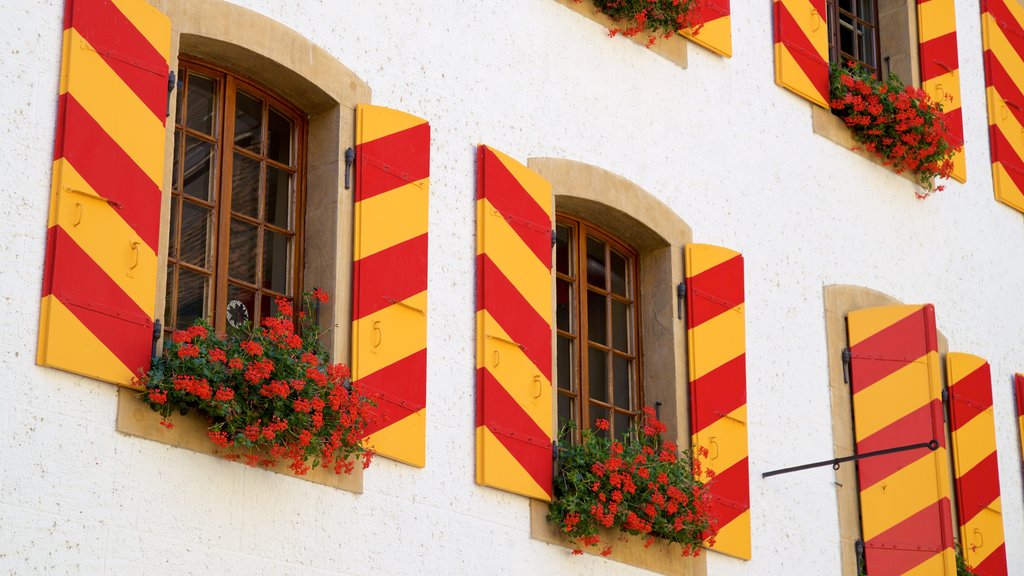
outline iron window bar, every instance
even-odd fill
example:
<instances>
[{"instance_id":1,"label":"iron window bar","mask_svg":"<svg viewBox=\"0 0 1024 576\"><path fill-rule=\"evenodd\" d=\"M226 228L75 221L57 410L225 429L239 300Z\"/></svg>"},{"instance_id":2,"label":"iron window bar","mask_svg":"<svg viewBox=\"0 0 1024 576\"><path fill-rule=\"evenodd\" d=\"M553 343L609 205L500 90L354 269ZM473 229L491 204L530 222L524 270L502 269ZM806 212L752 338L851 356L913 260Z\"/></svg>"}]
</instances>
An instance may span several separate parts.
<instances>
[{"instance_id":1,"label":"iron window bar","mask_svg":"<svg viewBox=\"0 0 1024 576\"><path fill-rule=\"evenodd\" d=\"M912 444L890 448L844 457L827 460L791 467L779 469L763 473L762 478L830 465L837 471L842 463L907 451L925 448L934 451L938 449L939 445L937 440L933 439L927 442Z\"/></svg>"}]
</instances>

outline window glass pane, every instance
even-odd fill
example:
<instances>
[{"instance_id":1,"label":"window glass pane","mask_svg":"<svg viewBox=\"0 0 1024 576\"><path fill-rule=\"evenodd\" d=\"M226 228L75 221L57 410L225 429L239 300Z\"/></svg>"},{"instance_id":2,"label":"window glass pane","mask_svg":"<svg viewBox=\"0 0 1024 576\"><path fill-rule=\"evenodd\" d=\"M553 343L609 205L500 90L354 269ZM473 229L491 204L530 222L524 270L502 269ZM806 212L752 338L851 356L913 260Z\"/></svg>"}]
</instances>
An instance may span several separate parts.
<instances>
[{"instance_id":1,"label":"window glass pane","mask_svg":"<svg viewBox=\"0 0 1024 576\"><path fill-rule=\"evenodd\" d=\"M569 396L558 394L558 432L561 433L570 421L575 421L576 417L574 413L574 399Z\"/></svg>"},{"instance_id":2,"label":"window glass pane","mask_svg":"<svg viewBox=\"0 0 1024 576\"><path fill-rule=\"evenodd\" d=\"M178 269L178 275L177 310L176 329L185 329L196 320L207 316L208 295L209 295L208 277L185 269Z\"/></svg>"},{"instance_id":3,"label":"window glass pane","mask_svg":"<svg viewBox=\"0 0 1024 576\"><path fill-rule=\"evenodd\" d=\"M613 355L612 359L613 373L613 384L614 406L628 410L633 410L634 404L631 397L633 388L631 363L628 359Z\"/></svg>"},{"instance_id":4,"label":"window glass pane","mask_svg":"<svg viewBox=\"0 0 1024 576\"><path fill-rule=\"evenodd\" d=\"M163 315L164 327L166 329L175 327L172 324L172 311L175 305L174 276L175 267L172 265L167 267L165 301L165 306Z\"/></svg>"},{"instance_id":5,"label":"window glass pane","mask_svg":"<svg viewBox=\"0 0 1024 576\"><path fill-rule=\"evenodd\" d=\"M229 277L252 284L256 284L256 270L258 230L257 226L232 218L231 222L228 259L229 263Z\"/></svg>"},{"instance_id":6,"label":"window glass pane","mask_svg":"<svg viewBox=\"0 0 1024 576\"><path fill-rule=\"evenodd\" d=\"M292 199L292 177L289 173L267 165L267 189L265 221L275 226L289 230L293 230L292 217L292 207L294 203Z\"/></svg>"},{"instance_id":7,"label":"window glass pane","mask_svg":"<svg viewBox=\"0 0 1024 576\"><path fill-rule=\"evenodd\" d=\"M615 438L622 441L629 432L632 422L632 418L627 414L617 412L613 413L612 430Z\"/></svg>"},{"instance_id":8,"label":"window glass pane","mask_svg":"<svg viewBox=\"0 0 1024 576\"><path fill-rule=\"evenodd\" d=\"M254 218L259 218L260 162L236 152L233 159L231 201L233 211Z\"/></svg>"},{"instance_id":9,"label":"window glass pane","mask_svg":"<svg viewBox=\"0 0 1024 576\"><path fill-rule=\"evenodd\" d=\"M264 318L275 316L279 313L279 308L277 305L276 296L260 293L260 307L259 322Z\"/></svg>"},{"instance_id":10,"label":"window glass pane","mask_svg":"<svg viewBox=\"0 0 1024 576\"><path fill-rule=\"evenodd\" d=\"M205 201L210 202L212 197L212 185L215 172L213 165L214 148L211 143L192 137L186 137L185 157L183 178L185 194Z\"/></svg>"},{"instance_id":11,"label":"window glass pane","mask_svg":"<svg viewBox=\"0 0 1024 576\"><path fill-rule=\"evenodd\" d=\"M169 233L168 236L168 258L178 259L177 247L178 225L178 214L177 216L179 199L177 196L172 196L170 203Z\"/></svg>"},{"instance_id":12,"label":"window glass pane","mask_svg":"<svg viewBox=\"0 0 1024 576\"><path fill-rule=\"evenodd\" d=\"M623 352L630 352L630 348L631 324L628 312L631 306L615 299L611 300L612 324L611 330L613 339L613 348Z\"/></svg>"},{"instance_id":13,"label":"window glass pane","mask_svg":"<svg viewBox=\"0 0 1024 576\"><path fill-rule=\"evenodd\" d=\"M596 343L608 345L607 328L607 312L606 305L607 297L603 296L592 291L588 291L587 311L588 323L588 334L589 340Z\"/></svg>"},{"instance_id":14,"label":"window glass pane","mask_svg":"<svg viewBox=\"0 0 1024 576\"><path fill-rule=\"evenodd\" d=\"M556 357L557 363L557 383L558 387L566 390L575 391L572 370L574 355L573 356L574 347L573 343L570 339L563 336L558 336Z\"/></svg>"},{"instance_id":15,"label":"window glass pane","mask_svg":"<svg viewBox=\"0 0 1024 576\"><path fill-rule=\"evenodd\" d=\"M238 91L236 97L235 127L234 142L237 146L259 153L262 136L262 114L263 110L262 101L252 97L241 91Z\"/></svg>"},{"instance_id":16,"label":"window glass pane","mask_svg":"<svg viewBox=\"0 0 1024 576\"><path fill-rule=\"evenodd\" d=\"M609 436L609 432L597 428L594 424L598 419L603 419L608 420L609 416L608 409L603 407L598 406L591 404L589 408L590 416L590 427L596 436L607 438Z\"/></svg>"},{"instance_id":17,"label":"window glass pane","mask_svg":"<svg viewBox=\"0 0 1024 576\"><path fill-rule=\"evenodd\" d=\"M187 263L203 268L208 269L211 209L186 201L182 203L180 249L180 260Z\"/></svg>"},{"instance_id":18,"label":"window glass pane","mask_svg":"<svg viewBox=\"0 0 1024 576\"><path fill-rule=\"evenodd\" d=\"M174 142L172 166L172 190L180 192L179 187L179 172L181 153L180 146L181 132L177 130L174 133Z\"/></svg>"},{"instance_id":19,"label":"window glass pane","mask_svg":"<svg viewBox=\"0 0 1024 576\"><path fill-rule=\"evenodd\" d=\"M613 250L610 250L610 262L611 292L624 296L628 296L627 288L628 280L627 259Z\"/></svg>"},{"instance_id":20,"label":"window glass pane","mask_svg":"<svg viewBox=\"0 0 1024 576\"><path fill-rule=\"evenodd\" d=\"M573 276L572 257L571 230L566 226L556 225L556 248L555 253L556 271L569 276Z\"/></svg>"},{"instance_id":21,"label":"window glass pane","mask_svg":"<svg viewBox=\"0 0 1024 576\"><path fill-rule=\"evenodd\" d=\"M857 16L869 23L874 23L874 15L872 7L873 1L869 0L857 0Z\"/></svg>"},{"instance_id":22,"label":"window glass pane","mask_svg":"<svg viewBox=\"0 0 1024 576\"><path fill-rule=\"evenodd\" d=\"M285 294L290 294L290 265L291 237L270 231L265 231L264 240L262 288Z\"/></svg>"},{"instance_id":23,"label":"window glass pane","mask_svg":"<svg viewBox=\"0 0 1024 576\"><path fill-rule=\"evenodd\" d=\"M607 388L608 384L607 373L607 353L597 348L588 347L588 376L589 394L591 399L608 403L608 395Z\"/></svg>"},{"instance_id":24,"label":"window glass pane","mask_svg":"<svg viewBox=\"0 0 1024 576\"><path fill-rule=\"evenodd\" d=\"M587 241L587 280L589 284L602 288L606 288L605 259L605 244L597 239L588 236Z\"/></svg>"},{"instance_id":25,"label":"window glass pane","mask_svg":"<svg viewBox=\"0 0 1024 576\"><path fill-rule=\"evenodd\" d=\"M268 116L268 137L267 156L272 160L288 165L292 165L291 158L291 154L292 142L291 138L292 132L292 124L290 120L283 116L271 107Z\"/></svg>"},{"instance_id":26,"label":"window glass pane","mask_svg":"<svg viewBox=\"0 0 1024 576\"><path fill-rule=\"evenodd\" d=\"M556 281L556 310L557 328L566 332L575 333L572 323L573 312L575 308L572 288L572 284L567 281L560 279Z\"/></svg>"},{"instance_id":27,"label":"window glass pane","mask_svg":"<svg viewBox=\"0 0 1024 576\"><path fill-rule=\"evenodd\" d=\"M227 326L235 328L241 328L245 326L246 322L255 323L255 311L256 293L249 289L229 283L227 297L226 314Z\"/></svg>"},{"instance_id":28,"label":"window glass pane","mask_svg":"<svg viewBox=\"0 0 1024 576\"><path fill-rule=\"evenodd\" d=\"M195 74L189 74L187 93L186 127L208 135L214 135L217 84L216 80Z\"/></svg>"}]
</instances>

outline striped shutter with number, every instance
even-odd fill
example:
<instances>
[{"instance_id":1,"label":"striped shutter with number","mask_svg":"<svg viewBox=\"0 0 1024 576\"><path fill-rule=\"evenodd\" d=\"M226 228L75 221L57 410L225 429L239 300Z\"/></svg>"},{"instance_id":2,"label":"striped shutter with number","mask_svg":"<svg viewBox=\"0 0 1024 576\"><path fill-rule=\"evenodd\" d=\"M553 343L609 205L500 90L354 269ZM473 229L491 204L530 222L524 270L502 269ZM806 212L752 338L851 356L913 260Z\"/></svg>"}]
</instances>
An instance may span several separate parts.
<instances>
[{"instance_id":1,"label":"striped shutter with number","mask_svg":"<svg viewBox=\"0 0 1024 576\"><path fill-rule=\"evenodd\" d=\"M964 135L961 102L960 82L955 11L953 0L917 0L920 64L922 87L933 100L942 104L946 123L949 129L951 140L956 144L964 144ZM962 182L966 181L965 152L962 150L954 156L954 168L952 176Z\"/></svg>"},{"instance_id":2,"label":"striped shutter with number","mask_svg":"<svg viewBox=\"0 0 1024 576\"><path fill-rule=\"evenodd\" d=\"M428 214L430 154L430 126L424 119L380 106L360 105L357 110L356 170L353 295L352 376L377 403L378 421L368 429L367 443L381 455L419 467L425 466L425 441Z\"/></svg>"},{"instance_id":3,"label":"striped shutter with number","mask_svg":"<svg viewBox=\"0 0 1024 576\"><path fill-rule=\"evenodd\" d=\"M1014 389L1016 401L1016 405L1022 457L1024 457L1024 374L1017 373L1014 378Z\"/></svg>"},{"instance_id":4,"label":"striped shutter with number","mask_svg":"<svg viewBox=\"0 0 1024 576\"><path fill-rule=\"evenodd\" d=\"M153 331L168 89L170 20L143 0L68 0L65 7L63 51L37 357L38 363L122 385L131 385L134 374L149 367Z\"/></svg>"},{"instance_id":5,"label":"striped shutter with number","mask_svg":"<svg viewBox=\"0 0 1024 576\"><path fill-rule=\"evenodd\" d=\"M477 158L477 361L476 482L550 502L552 494L552 315L552 187L547 181L510 157L481 144Z\"/></svg>"},{"instance_id":6,"label":"striped shutter with number","mask_svg":"<svg viewBox=\"0 0 1024 576\"><path fill-rule=\"evenodd\" d=\"M707 448L709 453L706 465L717 474L711 485L712 511L718 521L719 534L711 550L745 559L751 559L751 541L746 394L745 343L744 266L742 255L729 249L709 245L689 244L685 248L685 260L690 391L690 421L693 446Z\"/></svg>"},{"instance_id":7,"label":"striped shutter with number","mask_svg":"<svg viewBox=\"0 0 1024 576\"><path fill-rule=\"evenodd\" d=\"M856 450L863 453L936 440L940 448L934 451L922 448L860 460L858 464L862 533L867 571L873 576L891 576L909 574L953 576L956 572L953 546L949 480L950 474L945 445L945 435L934 311L932 306L897 305L853 311L848 316L848 325Z\"/></svg>"},{"instance_id":8,"label":"striped shutter with number","mask_svg":"<svg viewBox=\"0 0 1024 576\"><path fill-rule=\"evenodd\" d=\"M1015 0L983 0L981 4L982 16L982 30L994 192L996 199L1024 213L1024 63L1020 54L1024 53L1024 7Z\"/></svg>"},{"instance_id":9,"label":"striped shutter with number","mask_svg":"<svg viewBox=\"0 0 1024 576\"><path fill-rule=\"evenodd\" d=\"M822 107L829 108L829 83L828 28L826 17L825 0L774 0L773 6L774 18L775 68L777 84L786 88Z\"/></svg>"},{"instance_id":10,"label":"striped shutter with number","mask_svg":"<svg viewBox=\"0 0 1024 576\"><path fill-rule=\"evenodd\" d=\"M704 0L699 6L698 20L702 23L697 33L693 34L686 30L679 32L692 41L724 57L732 57L731 19L730 10L730 0Z\"/></svg>"},{"instance_id":11,"label":"striped shutter with number","mask_svg":"<svg viewBox=\"0 0 1024 576\"><path fill-rule=\"evenodd\" d=\"M1002 517L990 367L985 359L968 354L950 353L946 357L947 380L949 387L950 428L952 435L956 497L959 512L961 547L966 561L977 576L1008 576Z\"/></svg>"}]
</instances>

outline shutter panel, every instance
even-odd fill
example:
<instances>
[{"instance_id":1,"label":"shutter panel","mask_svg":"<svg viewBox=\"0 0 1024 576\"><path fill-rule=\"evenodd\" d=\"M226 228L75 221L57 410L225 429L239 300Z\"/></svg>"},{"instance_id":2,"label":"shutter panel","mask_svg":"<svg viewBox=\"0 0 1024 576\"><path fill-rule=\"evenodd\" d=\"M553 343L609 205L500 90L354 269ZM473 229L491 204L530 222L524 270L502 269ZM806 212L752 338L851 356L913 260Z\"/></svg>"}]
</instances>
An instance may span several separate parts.
<instances>
[{"instance_id":1,"label":"shutter panel","mask_svg":"<svg viewBox=\"0 0 1024 576\"><path fill-rule=\"evenodd\" d=\"M826 18L825 0L774 0L773 7L774 17L775 67L777 84L790 90L819 106L829 109L829 79L828 26Z\"/></svg>"},{"instance_id":2,"label":"shutter panel","mask_svg":"<svg viewBox=\"0 0 1024 576\"><path fill-rule=\"evenodd\" d=\"M751 559L751 542L746 395L745 343L744 265L742 255L729 249L708 245L690 244L685 247L685 260L690 396L690 424L693 445L708 448L709 455L706 465L717 474L711 486L713 513L718 520L719 532L713 550L743 559Z\"/></svg>"},{"instance_id":3,"label":"shutter panel","mask_svg":"<svg viewBox=\"0 0 1024 576\"><path fill-rule=\"evenodd\" d=\"M1017 414L1021 445L1022 456L1024 456L1024 374L1019 373L1014 376L1014 389L1016 401Z\"/></svg>"},{"instance_id":4,"label":"shutter panel","mask_svg":"<svg viewBox=\"0 0 1024 576\"><path fill-rule=\"evenodd\" d=\"M948 457L946 453L939 360L933 307L900 305L858 310L848 315L856 452L862 453L935 440L940 444L935 452L924 448L861 460L858 465L862 530L867 572L873 576L892 576L905 574L954 576L956 572L952 536Z\"/></svg>"},{"instance_id":5,"label":"shutter panel","mask_svg":"<svg viewBox=\"0 0 1024 576\"><path fill-rule=\"evenodd\" d=\"M424 119L380 106L360 105L357 109L356 159L357 163L354 217L352 365L353 379L361 383L377 403L378 421L367 430L367 443L381 455L419 467L425 466L425 441L428 214L430 152L430 126Z\"/></svg>"},{"instance_id":6,"label":"shutter panel","mask_svg":"<svg viewBox=\"0 0 1024 576\"><path fill-rule=\"evenodd\" d=\"M149 368L152 343L163 172L170 40L170 20L142 0L68 0L65 9L63 53L41 308L37 363L122 385L131 385L133 374Z\"/></svg>"},{"instance_id":7,"label":"shutter panel","mask_svg":"<svg viewBox=\"0 0 1024 576\"><path fill-rule=\"evenodd\" d=\"M1024 51L1024 8L1015 0L983 0L981 4L982 12L982 29L994 191L996 199L1024 213L1024 70L1021 66L1019 53Z\"/></svg>"},{"instance_id":8,"label":"shutter panel","mask_svg":"<svg viewBox=\"0 0 1024 576\"><path fill-rule=\"evenodd\" d=\"M730 0L704 0L704 2L698 5L698 18L702 24L696 35L686 30L679 32L690 40L724 57L732 57L731 19L730 12Z\"/></svg>"},{"instance_id":9,"label":"shutter panel","mask_svg":"<svg viewBox=\"0 0 1024 576\"><path fill-rule=\"evenodd\" d=\"M955 9L953 0L918 0L918 20L920 67L922 87L933 100L942 104L951 139L961 145L964 141L964 135L962 114ZM962 150L954 156L954 168L952 176L961 182L966 182L965 152Z\"/></svg>"},{"instance_id":10,"label":"shutter panel","mask_svg":"<svg viewBox=\"0 0 1024 576\"><path fill-rule=\"evenodd\" d=\"M950 428L952 432L952 441L956 497L959 512L961 547L966 561L977 576L1007 576L1008 571L1005 551L994 421L990 366L983 358L967 354L949 353L946 357L947 381L949 385Z\"/></svg>"},{"instance_id":11,"label":"shutter panel","mask_svg":"<svg viewBox=\"0 0 1024 576\"><path fill-rule=\"evenodd\" d=\"M552 366L552 187L546 180L511 158L482 144L478 149L477 228L477 360L476 482L550 502L552 494L552 431L553 427Z\"/></svg>"}]
</instances>

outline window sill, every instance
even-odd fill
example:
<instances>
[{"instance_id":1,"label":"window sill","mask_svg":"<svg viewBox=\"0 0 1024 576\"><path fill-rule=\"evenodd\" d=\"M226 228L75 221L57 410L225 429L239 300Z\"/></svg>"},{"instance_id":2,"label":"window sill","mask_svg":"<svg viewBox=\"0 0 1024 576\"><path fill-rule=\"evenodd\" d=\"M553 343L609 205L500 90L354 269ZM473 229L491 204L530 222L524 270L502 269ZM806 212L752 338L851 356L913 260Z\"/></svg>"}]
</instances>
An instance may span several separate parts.
<instances>
[{"instance_id":1,"label":"window sill","mask_svg":"<svg viewBox=\"0 0 1024 576\"><path fill-rule=\"evenodd\" d=\"M688 65L687 52L687 42L683 36L677 34L669 38L663 38L659 37L649 50L660 55L678 66L685 69ZM617 27L616 22L605 15L598 12L591 0L585 0L578 2L571 0L555 0L560 4L588 18L604 27L606 33L609 28ZM629 39L640 46L645 46L648 36L640 35Z\"/></svg>"},{"instance_id":2,"label":"window sill","mask_svg":"<svg viewBox=\"0 0 1024 576\"><path fill-rule=\"evenodd\" d=\"M613 552L607 559L666 575L689 576L707 576L706 551L702 551L699 556L681 556L681 546L658 539L648 548L644 548L644 541L638 537L629 536L625 541L620 541L621 532L609 530L602 532L602 540L613 543ZM531 538L570 549L575 547L560 533L555 525L547 520L548 507L546 503L535 500L530 500ZM588 553L598 555L601 547L583 548Z\"/></svg>"},{"instance_id":3,"label":"window sill","mask_svg":"<svg viewBox=\"0 0 1024 576\"><path fill-rule=\"evenodd\" d=\"M216 447L207 437L205 420L197 414L193 413L186 416L174 415L174 429L168 429L160 425L160 416L151 410L147 404L137 397L138 391L127 388L119 388L116 430L122 433L205 454L221 457L216 451ZM362 493L362 468L358 464L350 475L336 473L322 468L314 469L301 476L295 475L288 467L287 463L281 463L267 470L315 483L355 493Z\"/></svg>"},{"instance_id":4,"label":"window sill","mask_svg":"<svg viewBox=\"0 0 1024 576\"><path fill-rule=\"evenodd\" d=\"M860 144L855 141L850 130L845 124L842 119L836 116L829 110L812 104L812 128L814 133L823 137L882 167L894 172L891 166L886 166L879 156L862 149ZM913 183L916 187L920 185L912 172L904 171L898 175Z\"/></svg>"}]
</instances>

